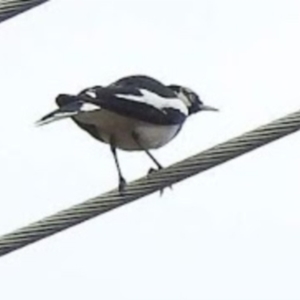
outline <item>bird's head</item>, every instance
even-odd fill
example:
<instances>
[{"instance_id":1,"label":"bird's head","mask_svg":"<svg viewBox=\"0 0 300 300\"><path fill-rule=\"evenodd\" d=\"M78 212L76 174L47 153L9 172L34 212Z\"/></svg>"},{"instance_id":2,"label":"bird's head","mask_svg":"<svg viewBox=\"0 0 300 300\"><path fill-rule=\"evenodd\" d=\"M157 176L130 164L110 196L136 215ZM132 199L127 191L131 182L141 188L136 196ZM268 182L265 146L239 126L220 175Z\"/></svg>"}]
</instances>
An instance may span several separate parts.
<instances>
[{"instance_id":1,"label":"bird's head","mask_svg":"<svg viewBox=\"0 0 300 300\"><path fill-rule=\"evenodd\" d=\"M215 108L210 106L205 105L200 99L200 98L194 91L189 88L177 85L169 85L168 87L175 93L178 98L182 100L187 107L188 109L189 115L201 111L217 111L219 110Z\"/></svg>"}]
</instances>

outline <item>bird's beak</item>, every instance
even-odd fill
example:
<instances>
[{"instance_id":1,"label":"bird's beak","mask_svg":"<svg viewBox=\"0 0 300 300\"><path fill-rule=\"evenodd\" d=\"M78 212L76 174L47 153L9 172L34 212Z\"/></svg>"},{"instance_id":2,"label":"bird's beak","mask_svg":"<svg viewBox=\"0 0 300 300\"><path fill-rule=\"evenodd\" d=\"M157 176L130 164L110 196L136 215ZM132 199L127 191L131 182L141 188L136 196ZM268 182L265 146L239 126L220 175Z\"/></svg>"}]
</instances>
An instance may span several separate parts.
<instances>
[{"instance_id":1,"label":"bird's beak","mask_svg":"<svg viewBox=\"0 0 300 300\"><path fill-rule=\"evenodd\" d=\"M200 110L209 111L217 111L215 112L219 111L219 109L206 105L205 106L204 104L200 106Z\"/></svg>"}]
</instances>

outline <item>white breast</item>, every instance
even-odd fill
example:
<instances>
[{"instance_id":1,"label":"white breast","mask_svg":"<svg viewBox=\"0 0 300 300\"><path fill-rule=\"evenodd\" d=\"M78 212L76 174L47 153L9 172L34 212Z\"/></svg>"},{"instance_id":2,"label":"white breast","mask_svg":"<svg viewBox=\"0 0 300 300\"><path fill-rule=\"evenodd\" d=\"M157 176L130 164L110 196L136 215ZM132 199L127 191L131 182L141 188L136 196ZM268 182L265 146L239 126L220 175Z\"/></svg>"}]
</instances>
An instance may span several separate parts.
<instances>
[{"instance_id":1,"label":"white breast","mask_svg":"<svg viewBox=\"0 0 300 300\"><path fill-rule=\"evenodd\" d=\"M113 137L116 147L121 149L130 151L135 150L142 150L132 137L132 133L134 132L138 134L144 147L148 149L156 149L166 144L176 136L182 125L158 125L145 122L126 117L104 109L92 112L82 113L75 117L77 121L87 124L94 125L97 129L99 135L104 142L110 143L112 137Z\"/></svg>"}]
</instances>

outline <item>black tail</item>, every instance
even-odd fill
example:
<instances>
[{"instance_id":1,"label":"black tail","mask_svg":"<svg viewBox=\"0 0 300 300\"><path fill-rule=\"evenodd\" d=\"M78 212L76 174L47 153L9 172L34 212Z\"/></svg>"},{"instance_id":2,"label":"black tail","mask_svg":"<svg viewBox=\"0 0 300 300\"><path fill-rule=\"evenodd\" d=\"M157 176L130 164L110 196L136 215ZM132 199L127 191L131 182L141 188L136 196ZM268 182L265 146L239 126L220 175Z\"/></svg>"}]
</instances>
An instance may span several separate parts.
<instances>
[{"instance_id":1,"label":"black tail","mask_svg":"<svg viewBox=\"0 0 300 300\"><path fill-rule=\"evenodd\" d=\"M91 103L85 99L81 96L74 96L65 94L61 94L56 98L56 102L59 107L60 108L48 114L35 123L40 126L56 121L74 116L80 113L84 113L101 109L100 105L95 104Z\"/></svg>"},{"instance_id":2,"label":"black tail","mask_svg":"<svg viewBox=\"0 0 300 300\"><path fill-rule=\"evenodd\" d=\"M76 96L65 94L59 94L56 98L56 100L55 98L56 103L60 108L67 105L71 103L77 102L78 101L78 97Z\"/></svg>"}]
</instances>

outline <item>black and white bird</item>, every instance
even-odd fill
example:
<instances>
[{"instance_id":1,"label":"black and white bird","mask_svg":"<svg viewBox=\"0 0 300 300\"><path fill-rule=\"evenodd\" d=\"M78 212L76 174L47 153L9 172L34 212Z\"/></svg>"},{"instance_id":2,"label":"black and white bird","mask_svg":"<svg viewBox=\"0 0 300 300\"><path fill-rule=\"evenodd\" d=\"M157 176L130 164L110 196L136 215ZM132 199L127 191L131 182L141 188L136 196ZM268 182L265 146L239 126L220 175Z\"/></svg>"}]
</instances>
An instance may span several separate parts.
<instances>
[{"instance_id":1,"label":"black and white bird","mask_svg":"<svg viewBox=\"0 0 300 300\"><path fill-rule=\"evenodd\" d=\"M203 104L198 95L189 88L177 85L166 85L150 77L141 75L135 75L122 78L115 82L105 87L99 86L93 86L82 91L77 95L61 94L57 96L56 103L59 108L40 119L36 125L42 125L66 118L71 118L77 125L99 141L109 144L112 151L118 172L119 180L119 191L123 189L126 183L121 171L117 155L116 149L120 149L129 151L140 150L145 152L159 169L163 167L148 150L160 148L169 142L178 134L187 118L194 113L201 111L217 111L217 109Z\"/></svg>"}]
</instances>

